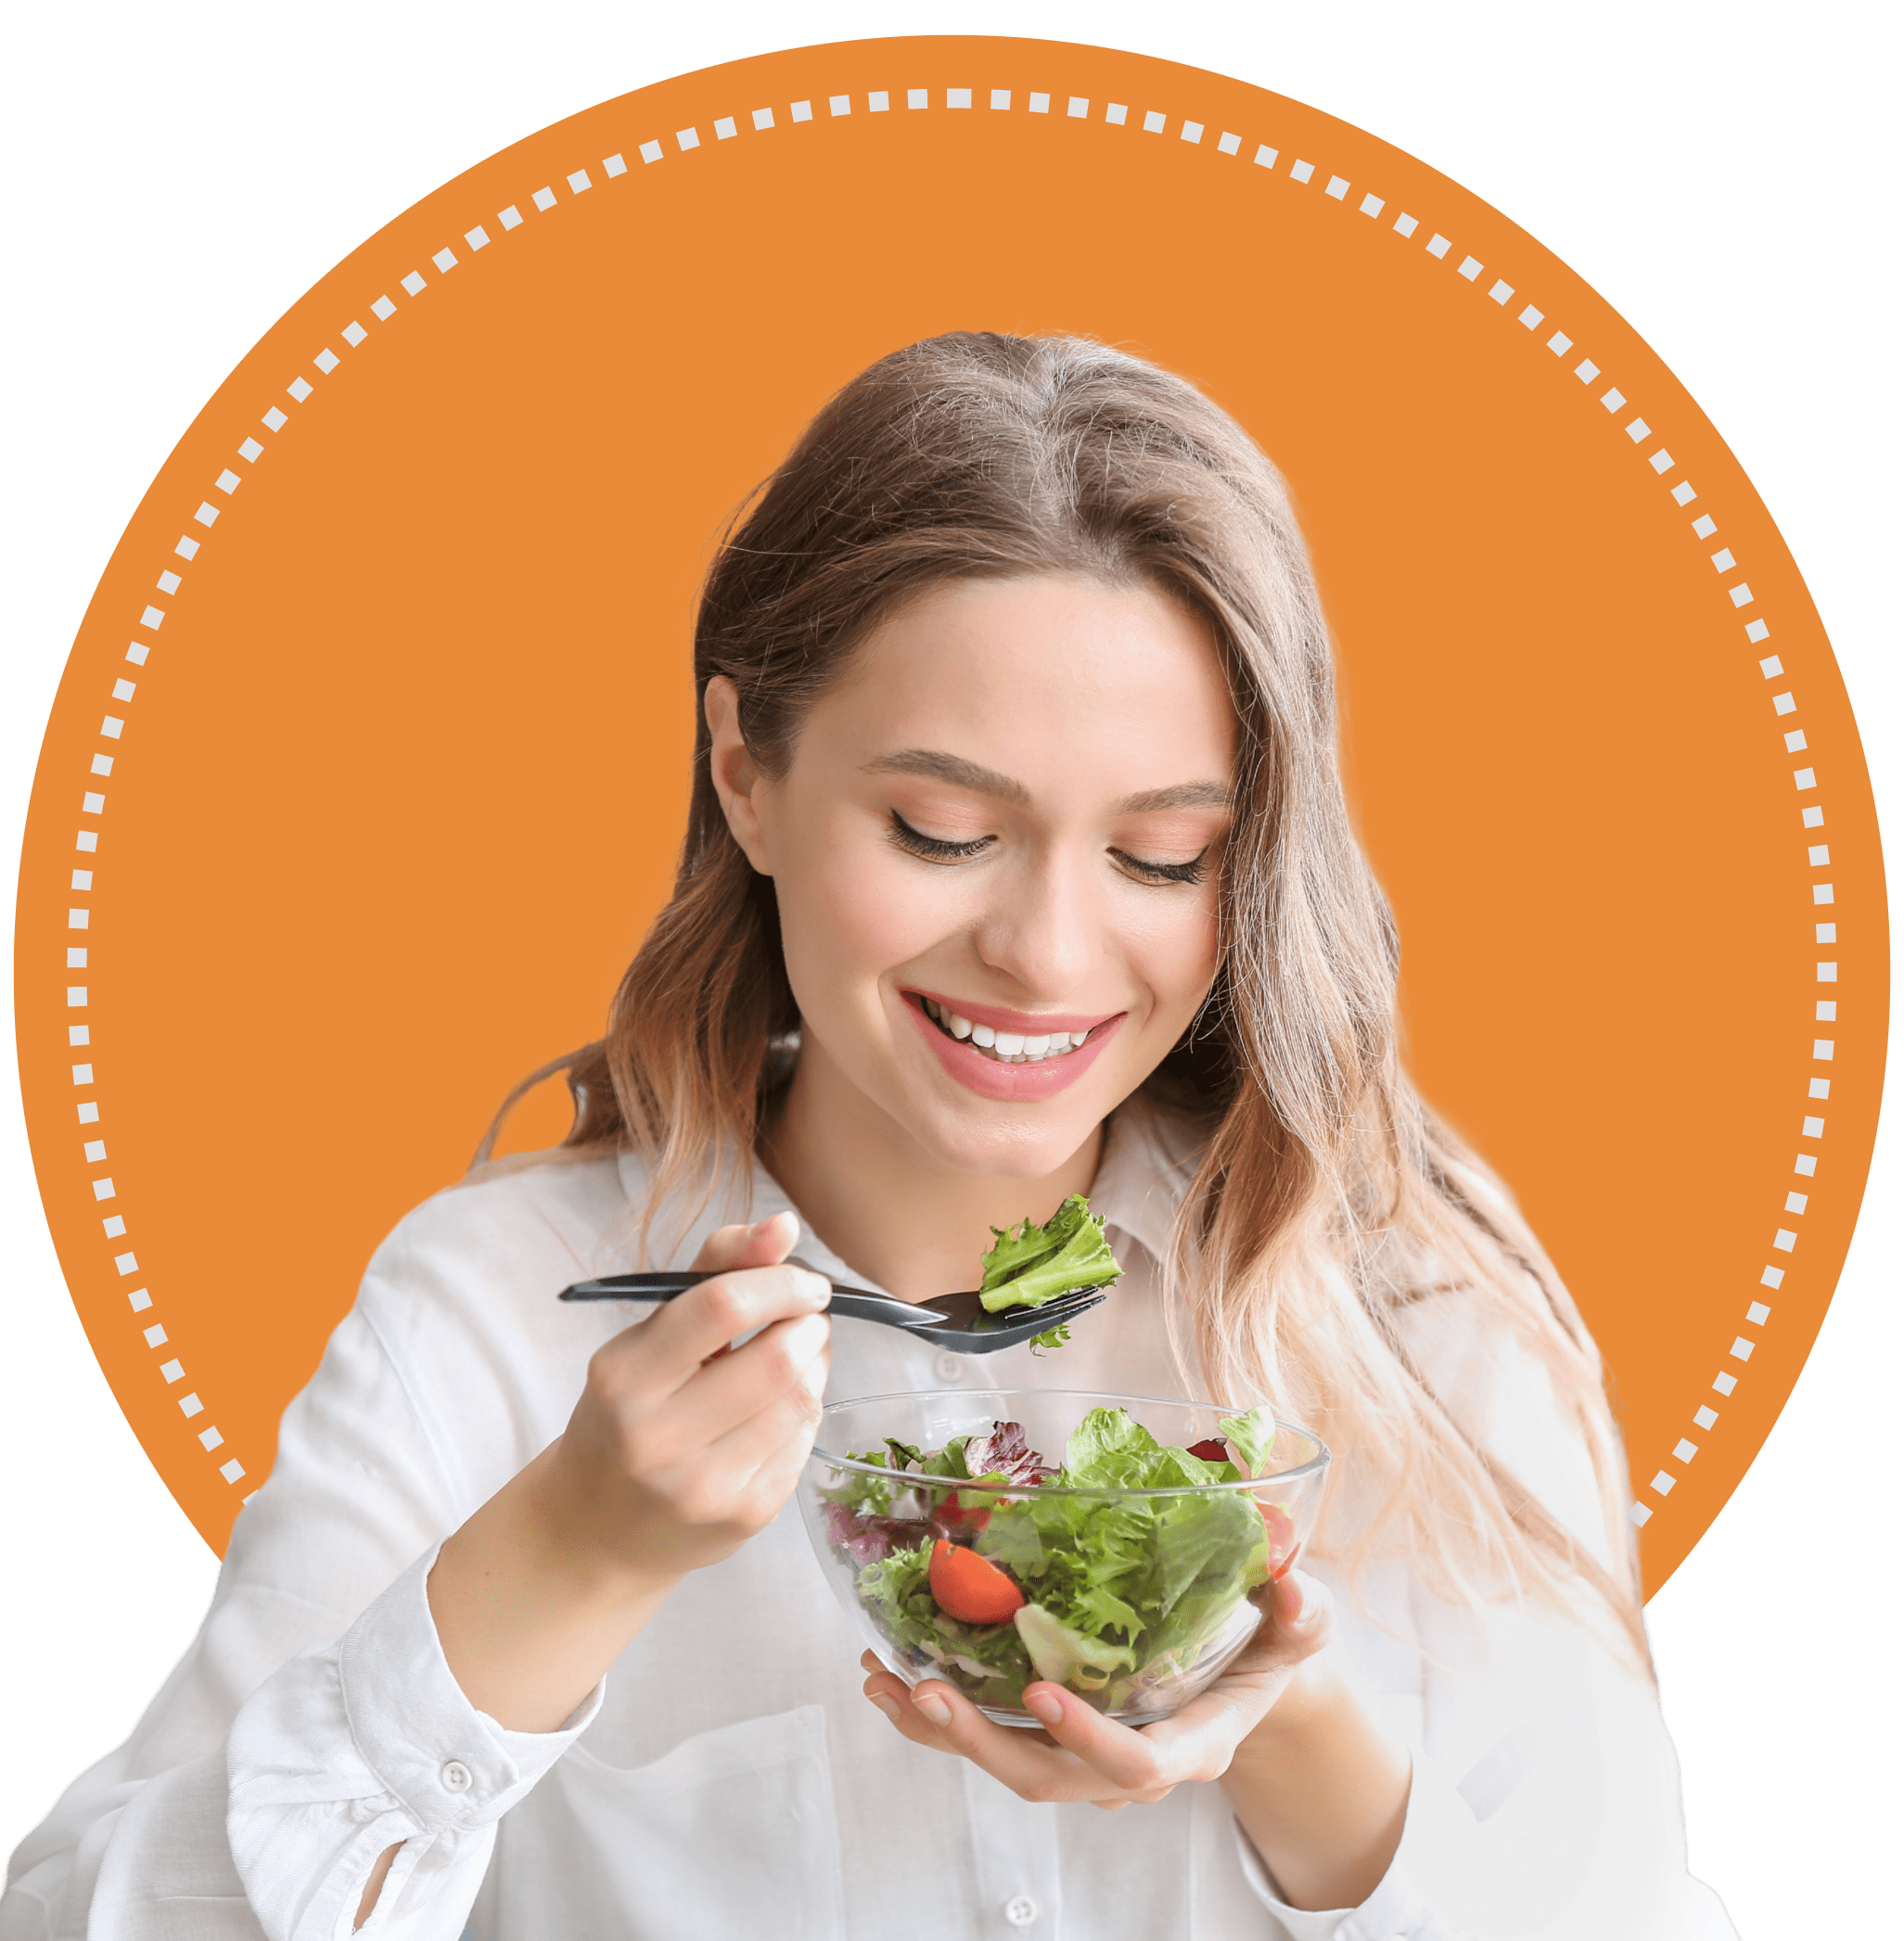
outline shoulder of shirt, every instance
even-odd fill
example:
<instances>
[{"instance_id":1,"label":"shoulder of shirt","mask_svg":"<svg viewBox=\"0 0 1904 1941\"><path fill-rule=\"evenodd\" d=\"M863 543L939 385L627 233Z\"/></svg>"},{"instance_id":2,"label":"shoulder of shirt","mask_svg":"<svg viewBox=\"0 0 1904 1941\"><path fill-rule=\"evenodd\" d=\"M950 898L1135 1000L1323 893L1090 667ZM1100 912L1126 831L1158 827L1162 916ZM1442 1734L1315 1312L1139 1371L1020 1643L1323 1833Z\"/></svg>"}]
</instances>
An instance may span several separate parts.
<instances>
[{"instance_id":1,"label":"shoulder of shirt","mask_svg":"<svg viewBox=\"0 0 1904 1941\"><path fill-rule=\"evenodd\" d=\"M1402 1340L1429 1386L1463 1429L1597 1555L1606 1562L1607 1538L1584 1427L1564 1398L1548 1361L1496 1298L1471 1288L1438 1290L1403 1307L1395 1317Z\"/></svg>"},{"instance_id":2,"label":"shoulder of shirt","mask_svg":"<svg viewBox=\"0 0 1904 1941\"><path fill-rule=\"evenodd\" d=\"M615 1155L556 1150L492 1163L431 1195L403 1217L370 1261L366 1280L415 1278L419 1270L449 1273L458 1280L514 1280L528 1260L557 1267L573 1280L604 1271L603 1255L615 1250L630 1207Z\"/></svg>"}]
</instances>

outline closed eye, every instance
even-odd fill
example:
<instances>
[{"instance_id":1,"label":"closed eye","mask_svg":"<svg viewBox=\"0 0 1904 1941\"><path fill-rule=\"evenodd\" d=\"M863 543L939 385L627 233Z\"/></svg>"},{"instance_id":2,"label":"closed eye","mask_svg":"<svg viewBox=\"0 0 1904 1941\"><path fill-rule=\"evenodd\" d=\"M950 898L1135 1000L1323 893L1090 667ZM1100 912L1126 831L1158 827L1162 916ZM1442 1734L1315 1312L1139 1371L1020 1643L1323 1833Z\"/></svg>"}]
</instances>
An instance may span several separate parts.
<instances>
[{"instance_id":1,"label":"closed eye","mask_svg":"<svg viewBox=\"0 0 1904 1941\"><path fill-rule=\"evenodd\" d=\"M994 845L997 838L991 835L958 842L931 836L910 824L896 810L888 810L888 839L908 853L935 863L953 864L974 859ZM1210 846L1207 844L1195 856L1182 862L1153 862L1113 848L1107 852L1126 874L1147 883L1195 885L1204 880Z\"/></svg>"},{"instance_id":2,"label":"closed eye","mask_svg":"<svg viewBox=\"0 0 1904 1941\"><path fill-rule=\"evenodd\" d=\"M989 836L963 842L956 842L932 837L912 826L895 811L889 811L888 839L898 847L921 859L938 862L954 862L971 859L989 848L997 838Z\"/></svg>"},{"instance_id":3,"label":"closed eye","mask_svg":"<svg viewBox=\"0 0 1904 1941\"><path fill-rule=\"evenodd\" d=\"M1163 863L1145 861L1114 849L1110 852L1126 870L1136 874L1141 881L1193 885L1202 882L1207 871L1207 861L1210 846L1207 844L1195 856L1182 863Z\"/></svg>"}]
</instances>

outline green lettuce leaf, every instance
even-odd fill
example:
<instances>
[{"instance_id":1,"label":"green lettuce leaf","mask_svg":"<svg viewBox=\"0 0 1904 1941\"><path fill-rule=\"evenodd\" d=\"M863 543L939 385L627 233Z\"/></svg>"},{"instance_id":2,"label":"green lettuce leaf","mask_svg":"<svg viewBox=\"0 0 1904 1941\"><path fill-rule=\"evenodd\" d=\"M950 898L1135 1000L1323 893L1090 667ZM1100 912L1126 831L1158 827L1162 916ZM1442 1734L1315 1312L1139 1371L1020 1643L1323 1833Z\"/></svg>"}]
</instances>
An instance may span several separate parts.
<instances>
[{"instance_id":1,"label":"green lettuce leaf","mask_svg":"<svg viewBox=\"0 0 1904 1941\"><path fill-rule=\"evenodd\" d=\"M929 1539L915 1549L896 1551L882 1559L862 1567L855 1585L862 1600L881 1621L884 1628L900 1642L916 1644L924 1634L930 1631L939 1612L929 1591L928 1579L931 1546Z\"/></svg>"},{"instance_id":2,"label":"green lettuce leaf","mask_svg":"<svg viewBox=\"0 0 1904 1941\"><path fill-rule=\"evenodd\" d=\"M902 1482L888 1483L880 1478L842 1470L832 1486L822 1492L828 1501L839 1504L854 1514L883 1515L890 1507L897 1492L906 1487ZM887 1449L849 1452L854 1462L884 1468L890 1464Z\"/></svg>"},{"instance_id":3,"label":"green lettuce leaf","mask_svg":"<svg viewBox=\"0 0 1904 1941\"><path fill-rule=\"evenodd\" d=\"M963 1437L954 1438L940 1449L920 1459L920 1471L925 1475L960 1480L974 1480L968 1466L965 1452L969 1437Z\"/></svg>"},{"instance_id":4,"label":"green lettuce leaf","mask_svg":"<svg viewBox=\"0 0 1904 1941\"><path fill-rule=\"evenodd\" d=\"M1266 1406L1260 1406L1242 1415L1220 1420L1218 1425L1220 1432L1243 1460L1244 1473L1254 1477L1261 1473L1275 1437L1275 1427L1271 1410Z\"/></svg>"},{"instance_id":5,"label":"green lettuce leaf","mask_svg":"<svg viewBox=\"0 0 1904 1941\"><path fill-rule=\"evenodd\" d=\"M1026 1647L1040 1679L1089 1690L1101 1690L1109 1684L1115 1672L1135 1669L1130 1648L1108 1645L1080 1630L1062 1624L1036 1603L1027 1603L1015 1614L1014 1624Z\"/></svg>"},{"instance_id":6,"label":"green lettuce leaf","mask_svg":"<svg viewBox=\"0 0 1904 1941\"><path fill-rule=\"evenodd\" d=\"M1017 1229L993 1230L994 1245L982 1258L981 1305L991 1313L1017 1306L1037 1308L1073 1289L1106 1285L1123 1273L1104 1238L1104 1218L1092 1215L1084 1196L1072 1194L1041 1227L1028 1217Z\"/></svg>"}]
</instances>

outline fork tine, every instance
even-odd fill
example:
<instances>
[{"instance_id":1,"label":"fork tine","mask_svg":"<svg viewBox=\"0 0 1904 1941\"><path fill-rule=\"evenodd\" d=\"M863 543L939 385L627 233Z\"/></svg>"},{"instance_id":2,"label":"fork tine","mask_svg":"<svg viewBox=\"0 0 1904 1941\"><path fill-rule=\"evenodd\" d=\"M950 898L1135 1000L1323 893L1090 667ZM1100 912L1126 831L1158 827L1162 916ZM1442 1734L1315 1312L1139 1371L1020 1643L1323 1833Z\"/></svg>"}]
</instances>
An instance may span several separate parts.
<instances>
[{"instance_id":1,"label":"fork tine","mask_svg":"<svg viewBox=\"0 0 1904 1941\"><path fill-rule=\"evenodd\" d=\"M990 1353L1029 1341L1101 1303L1105 1298L1102 1290L1088 1290L1076 1296L1047 1303L1036 1309L1010 1310L998 1316L983 1315L972 1323L924 1327L913 1331L916 1336L966 1354ZM979 1322L994 1323L981 1327Z\"/></svg>"}]
</instances>

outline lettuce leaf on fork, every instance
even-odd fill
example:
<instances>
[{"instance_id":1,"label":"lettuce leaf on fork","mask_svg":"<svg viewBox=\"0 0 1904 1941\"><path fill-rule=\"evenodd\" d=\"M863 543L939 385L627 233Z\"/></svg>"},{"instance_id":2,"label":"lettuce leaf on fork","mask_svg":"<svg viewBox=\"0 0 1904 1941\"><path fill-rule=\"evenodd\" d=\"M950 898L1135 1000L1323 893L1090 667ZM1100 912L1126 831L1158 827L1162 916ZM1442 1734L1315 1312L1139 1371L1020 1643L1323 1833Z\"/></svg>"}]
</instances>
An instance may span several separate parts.
<instances>
[{"instance_id":1,"label":"lettuce leaf on fork","mask_svg":"<svg viewBox=\"0 0 1904 1941\"><path fill-rule=\"evenodd\" d=\"M1075 1194L1067 1198L1042 1226L1027 1218L1017 1228L993 1229L994 1245L982 1257L981 1306L994 1314L1017 1306L1038 1308L1072 1290L1106 1285L1123 1273L1104 1238L1105 1219L1092 1214L1085 1197Z\"/></svg>"}]
</instances>

